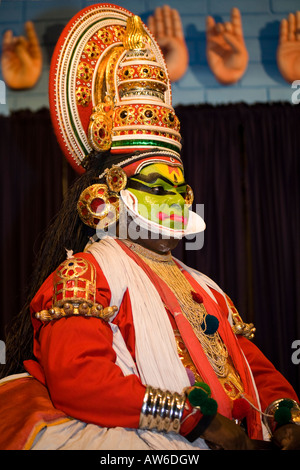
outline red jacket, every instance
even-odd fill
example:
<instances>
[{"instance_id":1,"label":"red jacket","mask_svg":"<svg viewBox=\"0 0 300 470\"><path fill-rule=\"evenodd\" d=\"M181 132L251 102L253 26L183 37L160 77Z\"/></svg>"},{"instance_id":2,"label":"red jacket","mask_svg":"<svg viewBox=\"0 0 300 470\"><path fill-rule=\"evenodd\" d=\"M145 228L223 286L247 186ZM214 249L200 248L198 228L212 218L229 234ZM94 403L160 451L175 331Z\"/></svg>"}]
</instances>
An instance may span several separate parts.
<instances>
[{"instance_id":1,"label":"red jacket","mask_svg":"<svg viewBox=\"0 0 300 470\"><path fill-rule=\"evenodd\" d=\"M146 387L136 375L124 376L121 370L115 363L116 355L112 346L112 332L108 323L97 318L71 317L47 323L42 325L39 320L33 319L35 329L34 352L37 362L25 362L26 369L35 377L47 386L52 400L56 408L63 410L66 414L86 422L108 427L119 426L137 428ZM291 386L264 356L252 342L239 335L238 342L250 365L263 411L274 400L284 397L298 400ZM129 295L126 291L118 313L113 322L118 325L133 360L135 360L135 335ZM96 301L105 307L110 305L110 288L101 270L91 254L82 253L77 255L90 261L97 267L96 286L97 292ZM31 306L33 313L51 307L53 289L52 274L33 299ZM217 291L213 292L226 319L227 311L224 299ZM171 315L169 321L174 321Z\"/></svg>"}]
</instances>

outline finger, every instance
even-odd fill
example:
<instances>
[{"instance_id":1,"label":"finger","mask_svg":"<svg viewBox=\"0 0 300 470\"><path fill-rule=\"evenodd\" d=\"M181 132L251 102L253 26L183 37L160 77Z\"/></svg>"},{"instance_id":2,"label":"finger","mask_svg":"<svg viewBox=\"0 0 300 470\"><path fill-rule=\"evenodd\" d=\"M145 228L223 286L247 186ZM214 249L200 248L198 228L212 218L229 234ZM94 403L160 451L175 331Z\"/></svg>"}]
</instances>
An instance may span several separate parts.
<instances>
[{"instance_id":1,"label":"finger","mask_svg":"<svg viewBox=\"0 0 300 470\"><path fill-rule=\"evenodd\" d=\"M283 19L280 24L279 39L279 43L282 44L286 43L288 39L288 21L285 19Z\"/></svg>"},{"instance_id":2,"label":"finger","mask_svg":"<svg viewBox=\"0 0 300 470\"><path fill-rule=\"evenodd\" d=\"M214 18L212 16L208 16L206 19L206 32L207 36L214 34L216 26L216 24Z\"/></svg>"},{"instance_id":3,"label":"finger","mask_svg":"<svg viewBox=\"0 0 300 470\"><path fill-rule=\"evenodd\" d=\"M34 25L31 21L29 21L25 23L25 29L27 36L29 42L31 46L33 46L37 48L39 48L39 42Z\"/></svg>"},{"instance_id":4,"label":"finger","mask_svg":"<svg viewBox=\"0 0 300 470\"><path fill-rule=\"evenodd\" d=\"M30 57L28 53L28 42L23 36L16 38L17 39L15 49L18 57L23 64L27 64L29 65L31 64L30 59Z\"/></svg>"},{"instance_id":5,"label":"finger","mask_svg":"<svg viewBox=\"0 0 300 470\"><path fill-rule=\"evenodd\" d=\"M233 28L235 34L241 36L243 35L242 22L241 16L240 12L238 8L234 7L231 11L231 21Z\"/></svg>"},{"instance_id":6,"label":"finger","mask_svg":"<svg viewBox=\"0 0 300 470\"><path fill-rule=\"evenodd\" d=\"M299 41L300 41L300 11L297 11L295 15L296 17L296 40Z\"/></svg>"},{"instance_id":7,"label":"finger","mask_svg":"<svg viewBox=\"0 0 300 470\"><path fill-rule=\"evenodd\" d=\"M231 22L225 22L224 24L224 28L227 33L233 33L233 26Z\"/></svg>"},{"instance_id":8,"label":"finger","mask_svg":"<svg viewBox=\"0 0 300 470\"><path fill-rule=\"evenodd\" d=\"M225 30L225 27L223 23L218 23L217 22L216 29L218 33L223 34Z\"/></svg>"},{"instance_id":9,"label":"finger","mask_svg":"<svg viewBox=\"0 0 300 470\"><path fill-rule=\"evenodd\" d=\"M240 38L237 38L236 35L231 34L227 34L226 31L223 36L223 37L228 45L232 48L233 52L237 52L241 51L242 44Z\"/></svg>"},{"instance_id":10,"label":"finger","mask_svg":"<svg viewBox=\"0 0 300 470\"><path fill-rule=\"evenodd\" d=\"M3 48L7 48L11 46L13 42L13 34L11 30L7 30L4 34L3 36L2 45Z\"/></svg>"},{"instance_id":11,"label":"finger","mask_svg":"<svg viewBox=\"0 0 300 470\"><path fill-rule=\"evenodd\" d=\"M161 7L157 7L155 10L154 17L155 27L155 31L156 37L159 37L164 35L164 25L162 11Z\"/></svg>"},{"instance_id":12,"label":"finger","mask_svg":"<svg viewBox=\"0 0 300 470\"><path fill-rule=\"evenodd\" d=\"M148 19L147 24L149 29L155 37L156 34L155 21L155 20L153 16L150 16Z\"/></svg>"},{"instance_id":13,"label":"finger","mask_svg":"<svg viewBox=\"0 0 300 470\"><path fill-rule=\"evenodd\" d=\"M291 12L288 16L288 40L290 41L294 41L295 39L295 26L296 22L295 19L295 15L292 13Z\"/></svg>"},{"instance_id":14,"label":"finger","mask_svg":"<svg viewBox=\"0 0 300 470\"><path fill-rule=\"evenodd\" d=\"M13 34L11 30L7 30L3 35L2 44L2 53L4 56L4 53L11 51L13 48Z\"/></svg>"},{"instance_id":15,"label":"finger","mask_svg":"<svg viewBox=\"0 0 300 470\"><path fill-rule=\"evenodd\" d=\"M162 7L162 15L164 27L164 34L170 37L174 35L173 29L172 14L171 8L167 5L166 5Z\"/></svg>"},{"instance_id":16,"label":"finger","mask_svg":"<svg viewBox=\"0 0 300 470\"><path fill-rule=\"evenodd\" d=\"M174 35L179 38L183 38L184 36L183 28L181 18L179 12L175 9L172 10L173 27Z\"/></svg>"},{"instance_id":17,"label":"finger","mask_svg":"<svg viewBox=\"0 0 300 470\"><path fill-rule=\"evenodd\" d=\"M31 56L33 58L37 60L41 60L42 54L37 34L36 33L34 26L32 22L27 22L25 25L28 41L28 49Z\"/></svg>"}]
</instances>

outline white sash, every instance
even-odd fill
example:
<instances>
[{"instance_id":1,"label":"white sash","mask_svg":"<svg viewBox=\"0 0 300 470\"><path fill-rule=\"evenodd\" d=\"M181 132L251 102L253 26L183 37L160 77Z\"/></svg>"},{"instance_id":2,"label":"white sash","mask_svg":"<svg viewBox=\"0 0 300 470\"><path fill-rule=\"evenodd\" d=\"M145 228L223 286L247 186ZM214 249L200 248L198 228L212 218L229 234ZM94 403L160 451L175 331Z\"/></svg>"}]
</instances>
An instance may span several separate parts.
<instances>
[{"instance_id":1,"label":"white sash","mask_svg":"<svg viewBox=\"0 0 300 470\"><path fill-rule=\"evenodd\" d=\"M88 251L94 256L107 280L111 290L111 305L116 305L119 309L125 293L128 288L131 303L136 343L136 358L139 375L143 383L174 392L181 393L184 388L190 385L186 371L178 355L176 342L173 330L163 303L155 287L146 274L124 251L113 238L108 237L88 247ZM110 324L114 334L114 347L118 357L117 361L124 374L135 372L135 367L124 341L115 324Z\"/></svg>"}]
</instances>

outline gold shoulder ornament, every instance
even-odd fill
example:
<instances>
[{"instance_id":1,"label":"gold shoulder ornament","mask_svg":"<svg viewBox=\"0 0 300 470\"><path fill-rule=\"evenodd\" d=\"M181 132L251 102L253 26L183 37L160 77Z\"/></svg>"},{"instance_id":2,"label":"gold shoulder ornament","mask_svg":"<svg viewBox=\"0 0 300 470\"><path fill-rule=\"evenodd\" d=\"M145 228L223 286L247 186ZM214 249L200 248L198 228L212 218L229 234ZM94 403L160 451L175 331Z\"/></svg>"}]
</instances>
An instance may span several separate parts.
<instances>
[{"instance_id":1,"label":"gold shoulder ornament","mask_svg":"<svg viewBox=\"0 0 300 470\"><path fill-rule=\"evenodd\" d=\"M116 306L103 307L102 305L95 302L96 296L96 270L92 263L85 259L80 257L74 257L66 260L59 266L54 275L53 282L53 298L52 307L47 310L43 310L35 314L36 318L45 322L59 319L64 317L77 316L96 317L108 321L114 315L117 310Z\"/></svg>"},{"instance_id":2,"label":"gold shoulder ornament","mask_svg":"<svg viewBox=\"0 0 300 470\"><path fill-rule=\"evenodd\" d=\"M256 330L256 329L252 323L245 323L242 319L230 298L227 296L232 315L233 324L232 328L233 332L237 335L242 335L251 340L254 338L254 334Z\"/></svg>"}]
</instances>

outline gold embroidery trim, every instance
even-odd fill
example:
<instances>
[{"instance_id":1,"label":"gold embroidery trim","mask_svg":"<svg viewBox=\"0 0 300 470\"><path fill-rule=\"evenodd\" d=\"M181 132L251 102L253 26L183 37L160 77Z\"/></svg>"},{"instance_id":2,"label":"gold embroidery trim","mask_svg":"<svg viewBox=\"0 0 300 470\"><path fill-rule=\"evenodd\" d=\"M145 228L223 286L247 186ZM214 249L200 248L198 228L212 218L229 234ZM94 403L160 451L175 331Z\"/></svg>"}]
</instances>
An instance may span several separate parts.
<instances>
[{"instance_id":1,"label":"gold embroidery trim","mask_svg":"<svg viewBox=\"0 0 300 470\"><path fill-rule=\"evenodd\" d=\"M64 317L77 316L94 317L102 319L108 321L115 313L118 310L116 306L111 306L103 308L103 306L99 304L94 304L90 306L85 302L80 303L76 304L73 302L67 302L61 307L53 307L47 310L42 310L34 315L38 319L45 322L59 319Z\"/></svg>"}]
</instances>

